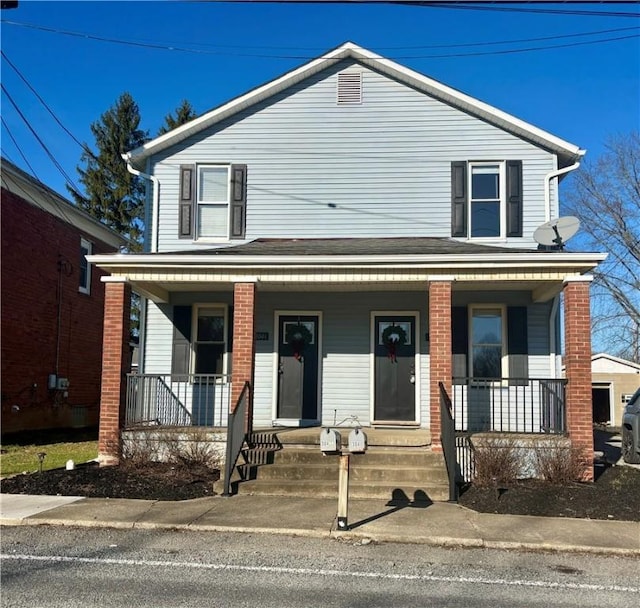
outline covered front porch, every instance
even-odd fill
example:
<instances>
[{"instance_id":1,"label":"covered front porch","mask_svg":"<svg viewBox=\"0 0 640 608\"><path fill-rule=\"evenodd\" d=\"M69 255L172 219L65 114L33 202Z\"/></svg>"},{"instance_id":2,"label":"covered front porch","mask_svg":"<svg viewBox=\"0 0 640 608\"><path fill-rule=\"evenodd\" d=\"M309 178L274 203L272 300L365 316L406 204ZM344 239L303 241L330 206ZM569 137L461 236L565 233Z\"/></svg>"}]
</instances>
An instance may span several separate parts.
<instances>
[{"instance_id":1,"label":"covered front porch","mask_svg":"<svg viewBox=\"0 0 640 608\"><path fill-rule=\"evenodd\" d=\"M103 256L93 260L109 271L105 317L105 356L100 453L102 462L117 461L120 430L133 424L172 424L226 426L228 414L237 408L242 390L248 385L247 408L243 420L243 433L258 428L336 426L349 422L369 428L429 429L434 450L441 450L440 383L450 397L457 430L568 434L574 443L591 451L589 277L583 274L597 264L596 255L555 252L521 252L485 247L489 252L424 254L398 251L378 254L283 253L268 255L270 244L266 242L260 255L248 255L240 246L190 255L155 254ZM128 317L126 302L131 288L147 299L142 322L141 374L127 377L122 374L122 347L108 328L109 318L118 321L120 334ZM566 383L560 376L559 297L564 296Z\"/></svg>"}]
</instances>

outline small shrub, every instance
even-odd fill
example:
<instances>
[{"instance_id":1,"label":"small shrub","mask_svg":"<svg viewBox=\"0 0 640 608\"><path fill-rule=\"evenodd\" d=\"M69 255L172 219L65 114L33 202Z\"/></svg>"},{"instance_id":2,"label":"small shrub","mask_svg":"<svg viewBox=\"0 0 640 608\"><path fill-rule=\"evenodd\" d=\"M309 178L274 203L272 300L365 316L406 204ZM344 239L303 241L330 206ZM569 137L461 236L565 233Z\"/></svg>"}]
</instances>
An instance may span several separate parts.
<instances>
[{"instance_id":1,"label":"small shrub","mask_svg":"<svg viewBox=\"0 0 640 608\"><path fill-rule=\"evenodd\" d=\"M479 487L494 487L498 485L510 485L517 479L523 464L523 459L521 451L514 440L507 437L483 439L474 449L475 472L473 483Z\"/></svg>"},{"instance_id":2,"label":"small shrub","mask_svg":"<svg viewBox=\"0 0 640 608\"><path fill-rule=\"evenodd\" d=\"M140 431L122 437L122 453L123 459L122 464L135 468L144 467L148 462L158 460L159 451L158 440L152 436L152 432L144 431Z\"/></svg>"},{"instance_id":3,"label":"small shrub","mask_svg":"<svg viewBox=\"0 0 640 608\"><path fill-rule=\"evenodd\" d=\"M541 478L550 483L557 484L565 484L570 482L581 481L584 474L585 467L588 463L585 450L574 446L552 446L544 448L540 447L536 449L535 454L536 471Z\"/></svg>"},{"instance_id":4,"label":"small shrub","mask_svg":"<svg viewBox=\"0 0 640 608\"><path fill-rule=\"evenodd\" d=\"M172 463L189 467L196 467L200 466L212 469L219 468L219 459L212 442L210 438L205 431L198 430L177 434L173 434L166 437L165 442L165 447L168 461Z\"/></svg>"}]
</instances>

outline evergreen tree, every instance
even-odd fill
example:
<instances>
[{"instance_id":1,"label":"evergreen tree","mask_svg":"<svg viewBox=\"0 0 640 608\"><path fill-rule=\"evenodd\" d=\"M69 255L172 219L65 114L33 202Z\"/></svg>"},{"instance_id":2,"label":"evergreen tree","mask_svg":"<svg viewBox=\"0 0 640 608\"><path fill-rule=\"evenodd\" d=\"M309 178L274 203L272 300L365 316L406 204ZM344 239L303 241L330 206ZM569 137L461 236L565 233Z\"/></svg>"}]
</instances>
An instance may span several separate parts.
<instances>
[{"instance_id":1,"label":"evergreen tree","mask_svg":"<svg viewBox=\"0 0 640 608\"><path fill-rule=\"evenodd\" d=\"M179 126L197 117L197 115L190 102L185 99L175 111L175 117L171 113L165 116L165 123L160 128L158 132L158 136L162 135Z\"/></svg>"},{"instance_id":2,"label":"evergreen tree","mask_svg":"<svg viewBox=\"0 0 640 608\"><path fill-rule=\"evenodd\" d=\"M141 118L138 107L130 94L125 92L119 98L114 105L103 114L98 121L92 123L91 130L95 138L95 155L86 144L80 161L85 164L85 168L76 167L85 190L85 197L70 188L70 192L78 206L85 210L91 215L130 240L132 250L140 250L144 218L144 184L141 179L129 173L121 154L141 146L147 139L147 133L139 128Z\"/></svg>"}]
</instances>

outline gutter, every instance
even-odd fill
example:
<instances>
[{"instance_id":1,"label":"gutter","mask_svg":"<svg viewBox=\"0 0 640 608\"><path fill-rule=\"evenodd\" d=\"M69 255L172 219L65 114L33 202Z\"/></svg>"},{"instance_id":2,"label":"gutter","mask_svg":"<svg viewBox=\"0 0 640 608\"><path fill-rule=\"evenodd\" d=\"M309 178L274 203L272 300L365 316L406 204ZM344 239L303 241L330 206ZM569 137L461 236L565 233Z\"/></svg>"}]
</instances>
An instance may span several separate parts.
<instances>
[{"instance_id":1,"label":"gutter","mask_svg":"<svg viewBox=\"0 0 640 608\"><path fill-rule=\"evenodd\" d=\"M551 213L550 200L551 196L550 191L551 180L579 168L581 162L577 161L574 164L564 168L552 171L545 176L544 180L545 188L544 186L545 206L545 222L551 221ZM582 157L586 152L582 149L580 152Z\"/></svg>"},{"instance_id":2,"label":"gutter","mask_svg":"<svg viewBox=\"0 0 640 608\"><path fill-rule=\"evenodd\" d=\"M160 183L157 177L142 172L134 168L131 164L131 153L129 152L121 155L121 156L127 165L127 170L134 175L152 181L154 185L153 190L152 218L151 235L151 245L150 252L155 254L158 250L158 224L159 202L159 195Z\"/></svg>"}]
</instances>

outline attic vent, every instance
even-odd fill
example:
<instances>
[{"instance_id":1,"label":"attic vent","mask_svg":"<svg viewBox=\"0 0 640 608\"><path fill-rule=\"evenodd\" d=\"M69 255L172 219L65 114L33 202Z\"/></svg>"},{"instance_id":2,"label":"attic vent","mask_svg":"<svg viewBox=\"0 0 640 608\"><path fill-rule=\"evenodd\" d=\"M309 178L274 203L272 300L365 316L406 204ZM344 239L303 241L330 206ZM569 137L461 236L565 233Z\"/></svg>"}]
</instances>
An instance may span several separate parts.
<instances>
[{"instance_id":1,"label":"attic vent","mask_svg":"<svg viewBox=\"0 0 640 608\"><path fill-rule=\"evenodd\" d=\"M337 88L337 101L338 105L349 104L362 104L362 72L344 72L342 73L338 73Z\"/></svg>"}]
</instances>

